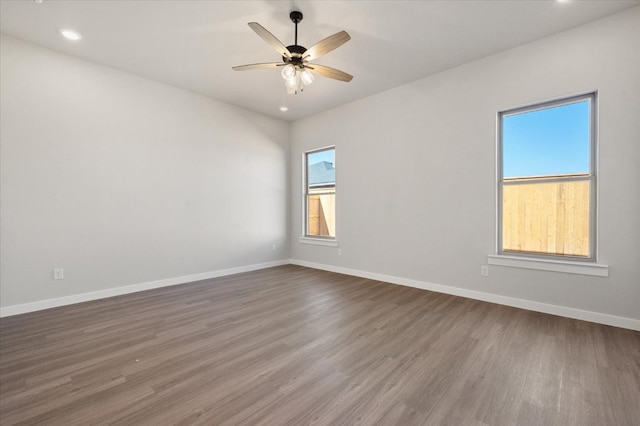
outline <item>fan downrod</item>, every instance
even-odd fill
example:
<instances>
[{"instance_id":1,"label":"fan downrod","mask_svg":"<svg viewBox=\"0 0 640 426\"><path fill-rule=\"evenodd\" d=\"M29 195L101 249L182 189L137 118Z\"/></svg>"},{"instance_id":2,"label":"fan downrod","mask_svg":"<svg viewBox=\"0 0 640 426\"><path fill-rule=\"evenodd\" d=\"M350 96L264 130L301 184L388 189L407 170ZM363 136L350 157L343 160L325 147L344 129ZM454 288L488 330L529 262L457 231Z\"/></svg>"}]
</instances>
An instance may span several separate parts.
<instances>
[{"instance_id":1,"label":"fan downrod","mask_svg":"<svg viewBox=\"0 0 640 426\"><path fill-rule=\"evenodd\" d=\"M287 64L291 63L292 64L298 66L302 66L303 62L301 58L307 49L302 46L298 46L298 24L303 18L302 12L298 11L290 11L290 17L291 21L295 24L295 40L293 45L287 46L287 49L294 55L290 58L283 57L283 61Z\"/></svg>"}]
</instances>

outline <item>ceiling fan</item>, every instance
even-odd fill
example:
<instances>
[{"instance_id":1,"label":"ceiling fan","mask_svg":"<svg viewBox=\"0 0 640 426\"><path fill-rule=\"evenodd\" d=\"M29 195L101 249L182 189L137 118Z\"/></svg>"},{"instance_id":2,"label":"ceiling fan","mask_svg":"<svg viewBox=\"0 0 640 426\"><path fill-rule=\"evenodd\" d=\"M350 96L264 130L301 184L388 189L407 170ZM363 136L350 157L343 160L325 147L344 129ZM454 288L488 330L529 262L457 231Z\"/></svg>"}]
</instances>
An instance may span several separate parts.
<instances>
[{"instance_id":1,"label":"ceiling fan","mask_svg":"<svg viewBox=\"0 0 640 426\"><path fill-rule=\"evenodd\" d=\"M341 31L324 39L307 49L297 44L298 24L303 18L303 14L298 11L291 11L290 16L291 21L295 24L295 41L293 45L286 46L267 30L257 22L248 23L249 27L259 36L275 49L282 57L282 62L258 63L231 67L236 71L268 68L283 67L281 74L285 81L285 85L289 94L296 94L302 91L304 86L312 83L314 79L314 73L326 77L346 82L352 81L353 76L342 71L330 67L309 63L315 59L326 54L350 40L350 35L345 31Z\"/></svg>"}]
</instances>

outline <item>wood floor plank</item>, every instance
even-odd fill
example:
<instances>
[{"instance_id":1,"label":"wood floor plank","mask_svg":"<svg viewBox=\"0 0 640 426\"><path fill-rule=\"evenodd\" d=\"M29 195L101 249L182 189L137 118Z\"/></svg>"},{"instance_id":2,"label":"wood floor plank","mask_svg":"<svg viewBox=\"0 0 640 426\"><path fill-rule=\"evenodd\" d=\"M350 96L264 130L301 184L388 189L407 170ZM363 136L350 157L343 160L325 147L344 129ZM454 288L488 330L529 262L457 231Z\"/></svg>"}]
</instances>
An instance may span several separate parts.
<instances>
[{"instance_id":1,"label":"wood floor plank","mask_svg":"<svg viewBox=\"0 0 640 426\"><path fill-rule=\"evenodd\" d=\"M63 307L0 319L0 425L82 425L89 424L138 425L303 425L368 424L391 425L637 425L640 414L640 332L605 326L370 280L289 265Z\"/></svg>"}]
</instances>

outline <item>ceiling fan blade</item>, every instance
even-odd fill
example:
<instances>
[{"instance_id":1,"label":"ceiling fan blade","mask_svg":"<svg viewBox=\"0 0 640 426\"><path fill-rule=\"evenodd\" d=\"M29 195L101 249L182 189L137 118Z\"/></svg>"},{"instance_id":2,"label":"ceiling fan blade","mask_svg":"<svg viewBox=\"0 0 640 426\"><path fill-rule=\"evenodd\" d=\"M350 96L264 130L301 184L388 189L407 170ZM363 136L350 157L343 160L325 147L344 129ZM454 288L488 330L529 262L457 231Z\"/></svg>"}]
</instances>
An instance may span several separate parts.
<instances>
[{"instance_id":1,"label":"ceiling fan blade","mask_svg":"<svg viewBox=\"0 0 640 426\"><path fill-rule=\"evenodd\" d=\"M321 56L326 54L340 46L345 43L351 39L350 35L345 31L341 31L326 38L317 43L313 46L305 51L303 55L303 59L306 60L311 61Z\"/></svg>"},{"instance_id":2,"label":"ceiling fan blade","mask_svg":"<svg viewBox=\"0 0 640 426\"><path fill-rule=\"evenodd\" d=\"M284 65L284 63L280 62L274 62L270 63L259 63L236 66L232 67L232 69L236 71L240 71L258 69L272 68Z\"/></svg>"},{"instance_id":3,"label":"ceiling fan blade","mask_svg":"<svg viewBox=\"0 0 640 426\"><path fill-rule=\"evenodd\" d=\"M248 24L254 32L275 49L279 53L284 57L291 58L291 54L287 47L272 34L257 22L250 22Z\"/></svg>"},{"instance_id":4,"label":"ceiling fan blade","mask_svg":"<svg viewBox=\"0 0 640 426\"><path fill-rule=\"evenodd\" d=\"M329 67L321 65L309 64L304 67L311 69L315 73L324 77L330 78L346 82L350 82L352 80L353 76L349 74L339 70Z\"/></svg>"}]
</instances>

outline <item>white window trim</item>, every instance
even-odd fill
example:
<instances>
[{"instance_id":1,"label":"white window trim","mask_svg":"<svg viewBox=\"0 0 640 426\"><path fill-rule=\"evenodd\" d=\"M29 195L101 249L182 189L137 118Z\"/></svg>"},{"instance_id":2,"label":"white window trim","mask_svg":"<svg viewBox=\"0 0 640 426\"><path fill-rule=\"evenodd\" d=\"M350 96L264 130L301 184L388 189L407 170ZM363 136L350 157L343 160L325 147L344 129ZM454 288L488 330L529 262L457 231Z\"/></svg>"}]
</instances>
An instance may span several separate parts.
<instances>
[{"instance_id":1,"label":"white window trim","mask_svg":"<svg viewBox=\"0 0 640 426\"><path fill-rule=\"evenodd\" d=\"M529 269L585 275L604 277L608 277L608 273L609 266L605 264L592 263L552 259L530 258L519 256L495 255L488 255L488 264L493 265L509 267Z\"/></svg>"},{"instance_id":2,"label":"white window trim","mask_svg":"<svg viewBox=\"0 0 640 426\"><path fill-rule=\"evenodd\" d=\"M339 241L332 238L322 237L317 237L301 236L299 239L299 243L315 245L321 246L338 247L339 245Z\"/></svg>"},{"instance_id":3,"label":"white window trim","mask_svg":"<svg viewBox=\"0 0 640 426\"><path fill-rule=\"evenodd\" d=\"M496 219L496 255L488 255L488 264L492 265L578 274L604 277L608 277L608 265L597 263L598 255L597 237L598 233L597 219L598 205L598 132L597 119L599 115L598 106L598 95L597 90L569 96L564 98L546 101L507 110L500 111L497 116L496 125L496 170L497 188L496 206L497 210ZM561 255L543 254L538 257L532 257L531 253L501 252L502 224L502 198L501 194L502 172L502 116L509 111L542 109L554 105L561 105L565 103L570 103L579 98L591 98L591 124L592 140L591 145L590 178L592 183L590 212L592 216L590 222L591 254L590 258L573 261L569 255L565 260Z\"/></svg>"},{"instance_id":4,"label":"white window trim","mask_svg":"<svg viewBox=\"0 0 640 426\"><path fill-rule=\"evenodd\" d=\"M324 246L338 247L338 242L337 237L338 231L336 219L336 237L317 236L307 235L307 222L308 218L307 205L307 192L308 188L307 183L307 154L332 149L334 150L334 168L336 163L335 154L335 144L323 147L302 152L302 171L303 175L302 184L303 197L302 204L303 215L302 226L302 234L299 239L300 243ZM335 187L337 189L337 181ZM337 208L335 213L337 213Z\"/></svg>"}]
</instances>

